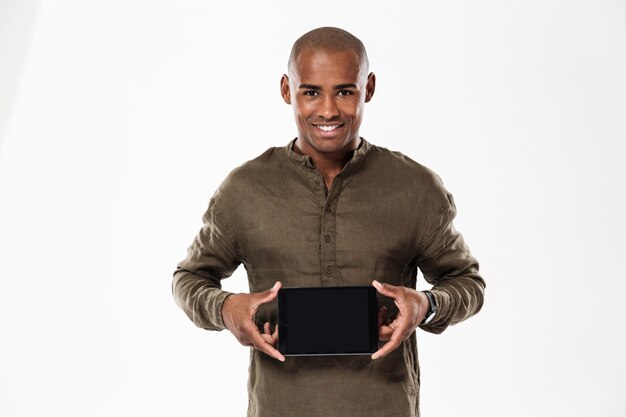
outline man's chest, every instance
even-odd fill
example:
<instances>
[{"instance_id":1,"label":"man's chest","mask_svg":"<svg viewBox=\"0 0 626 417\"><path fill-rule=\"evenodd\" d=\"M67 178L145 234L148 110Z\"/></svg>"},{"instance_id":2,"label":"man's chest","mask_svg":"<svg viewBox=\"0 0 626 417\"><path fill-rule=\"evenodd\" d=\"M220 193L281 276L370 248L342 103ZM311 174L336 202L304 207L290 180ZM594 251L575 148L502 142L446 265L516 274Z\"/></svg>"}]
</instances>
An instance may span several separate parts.
<instances>
[{"instance_id":1,"label":"man's chest","mask_svg":"<svg viewBox=\"0 0 626 417\"><path fill-rule=\"evenodd\" d=\"M380 279L390 282L398 279L418 254L417 249L421 233L418 226L419 210L411 206L412 197L406 191L395 189L370 189L352 183L327 193L321 188L293 187L282 190L278 187L259 191L237 209L237 236L244 262L254 276L272 276L282 280L285 285L301 286L308 285L369 285L372 279Z\"/></svg>"}]
</instances>

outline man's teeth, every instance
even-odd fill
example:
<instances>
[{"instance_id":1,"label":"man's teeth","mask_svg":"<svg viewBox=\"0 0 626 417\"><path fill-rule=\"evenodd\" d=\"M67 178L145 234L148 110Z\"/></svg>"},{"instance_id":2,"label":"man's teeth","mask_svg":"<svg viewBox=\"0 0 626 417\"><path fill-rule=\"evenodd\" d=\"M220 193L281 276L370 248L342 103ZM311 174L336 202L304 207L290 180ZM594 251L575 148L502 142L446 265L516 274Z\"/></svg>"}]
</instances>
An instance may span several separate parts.
<instances>
[{"instance_id":1,"label":"man's teeth","mask_svg":"<svg viewBox=\"0 0 626 417\"><path fill-rule=\"evenodd\" d=\"M317 125L317 127L324 131L331 131L340 126L338 125L327 126L321 125Z\"/></svg>"}]
</instances>

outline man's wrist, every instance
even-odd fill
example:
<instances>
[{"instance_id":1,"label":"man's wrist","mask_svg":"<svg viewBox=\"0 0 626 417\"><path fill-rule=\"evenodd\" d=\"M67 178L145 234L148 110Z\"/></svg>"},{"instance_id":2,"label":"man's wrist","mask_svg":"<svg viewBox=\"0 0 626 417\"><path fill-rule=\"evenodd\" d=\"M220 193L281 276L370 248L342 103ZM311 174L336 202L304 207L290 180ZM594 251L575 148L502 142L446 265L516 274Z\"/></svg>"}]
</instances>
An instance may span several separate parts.
<instances>
[{"instance_id":1,"label":"man's wrist","mask_svg":"<svg viewBox=\"0 0 626 417\"><path fill-rule=\"evenodd\" d=\"M431 322L436 314L437 308L436 301L434 296L431 291L427 290L422 291L425 295L428 301L428 309L420 325L427 324Z\"/></svg>"},{"instance_id":2,"label":"man's wrist","mask_svg":"<svg viewBox=\"0 0 626 417\"><path fill-rule=\"evenodd\" d=\"M225 306L233 301L231 296L235 295L237 294L228 292L221 302L220 313L221 324L224 329L229 330L230 330L229 325L228 327L227 322L230 317L228 313L224 315L225 311ZM228 299L228 304L227 302Z\"/></svg>"}]
</instances>

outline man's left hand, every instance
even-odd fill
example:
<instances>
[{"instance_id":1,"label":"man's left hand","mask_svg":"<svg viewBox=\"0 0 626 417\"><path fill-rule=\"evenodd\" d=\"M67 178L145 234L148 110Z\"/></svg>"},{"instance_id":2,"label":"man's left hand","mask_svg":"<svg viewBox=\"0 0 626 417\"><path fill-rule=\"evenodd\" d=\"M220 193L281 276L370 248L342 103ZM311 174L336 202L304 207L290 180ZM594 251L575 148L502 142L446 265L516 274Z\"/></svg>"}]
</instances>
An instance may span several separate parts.
<instances>
[{"instance_id":1,"label":"man's left hand","mask_svg":"<svg viewBox=\"0 0 626 417\"><path fill-rule=\"evenodd\" d=\"M398 314L392 322L386 325L379 323L379 340L383 341L387 341L379 350L372 354L372 359L377 359L386 355L400 346L403 341L409 338L412 333L423 320L429 308L429 301L426 295L422 292L406 287L380 283L375 280L371 283L377 290L381 294L393 299L395 304L398 308Z\"/></svg>"}]
</instances>

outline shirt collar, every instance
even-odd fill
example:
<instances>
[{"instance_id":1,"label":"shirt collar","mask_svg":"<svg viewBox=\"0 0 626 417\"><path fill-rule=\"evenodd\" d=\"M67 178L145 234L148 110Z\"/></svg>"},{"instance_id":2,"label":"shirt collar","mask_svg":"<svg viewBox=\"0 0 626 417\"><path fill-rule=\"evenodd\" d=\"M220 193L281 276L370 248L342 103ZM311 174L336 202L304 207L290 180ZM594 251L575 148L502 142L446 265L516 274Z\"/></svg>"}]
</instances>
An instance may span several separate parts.
<instances>
[{"instance_id":1,"label":"shirt collar","mask_svg":"<svg viewBox=\"0 0 626 417\"><path fill-rule=\"evenodd\" d=\"M360 136L361 142L358 148L354 150L351 158L345 165L342 170L343 171L349 170L354 166L358 165L359 162L362 161L371 147L370 143ZM315 167L309 155L302 155L295 152L293 147L297 138L293 138L284 148L290 161L291 160L310 169L314 169Z\"/></svg>"}]
</instances>

